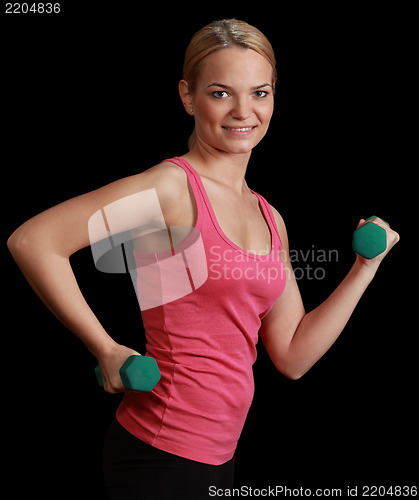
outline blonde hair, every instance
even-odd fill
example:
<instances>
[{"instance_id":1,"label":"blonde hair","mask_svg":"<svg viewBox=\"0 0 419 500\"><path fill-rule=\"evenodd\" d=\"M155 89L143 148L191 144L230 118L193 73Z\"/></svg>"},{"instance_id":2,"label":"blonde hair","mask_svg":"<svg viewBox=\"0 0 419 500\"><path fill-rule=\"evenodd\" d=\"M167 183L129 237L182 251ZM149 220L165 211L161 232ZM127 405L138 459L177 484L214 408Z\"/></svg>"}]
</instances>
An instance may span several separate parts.
<instances>
[{"instance_id":1,"label":"blonde hair","mask_svg":"<svg viewBox=\"0 0 419 500\"><path fill-rule=\"evenodd\" d=\"M276 61L273 49L269 41L263 33L253 26L243 21L232 19L225 19L223 20L215 21L202 28L192 38L186 51L183 69L183 79L187 81L191 92L193 92L201 67L202 62L207 56L216 51L222 49L236 46L254 50L268 60L272 67L272 85L274 89L277 80ZM188 142L189 151L195 143L195 129Z\"/></svg>"}]
</instances>

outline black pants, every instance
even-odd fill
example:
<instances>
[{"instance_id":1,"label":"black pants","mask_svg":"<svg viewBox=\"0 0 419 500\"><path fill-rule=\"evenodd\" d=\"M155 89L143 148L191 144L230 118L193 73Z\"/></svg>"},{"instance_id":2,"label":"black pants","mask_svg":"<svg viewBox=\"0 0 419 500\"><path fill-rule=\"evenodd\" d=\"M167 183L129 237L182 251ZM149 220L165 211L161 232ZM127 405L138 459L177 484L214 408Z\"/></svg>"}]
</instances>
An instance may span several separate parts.
<instances>
[{"instance_id":1,"label":"black pants","mask_svg":"<svg viewBox=\"0 0 419 500\"><path fill-rule=\"evenodd\" d=\"M107 433L104 444L103 463L105 483L110 500L205 500L209 498L210 487L225 489L233 487L234 463L234 458L222 465L217 466L205 464L186 459L157 449L143 442L132 435L114 419Z\"/></svg>"}]
</instances>

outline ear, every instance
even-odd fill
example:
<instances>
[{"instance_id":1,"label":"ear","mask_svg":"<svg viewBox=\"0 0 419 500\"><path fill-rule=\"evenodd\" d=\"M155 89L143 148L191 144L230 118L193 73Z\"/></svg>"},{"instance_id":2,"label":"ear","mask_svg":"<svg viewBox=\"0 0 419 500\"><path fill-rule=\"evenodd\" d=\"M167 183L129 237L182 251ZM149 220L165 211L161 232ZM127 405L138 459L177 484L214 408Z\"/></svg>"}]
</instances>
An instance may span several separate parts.
<instances>
[{"instance_id":1,"label":"ear","mask_svg":"<svg viewBox=\"0 0 419 500\"><path fill-rule=\"evenodd\" d=\"M188 82L182 79L179 83L179 91L180 97L185 108L185 109L189 115L193 114L193 101L192 94L191 94Z\"/></svg>"}]
</instances>

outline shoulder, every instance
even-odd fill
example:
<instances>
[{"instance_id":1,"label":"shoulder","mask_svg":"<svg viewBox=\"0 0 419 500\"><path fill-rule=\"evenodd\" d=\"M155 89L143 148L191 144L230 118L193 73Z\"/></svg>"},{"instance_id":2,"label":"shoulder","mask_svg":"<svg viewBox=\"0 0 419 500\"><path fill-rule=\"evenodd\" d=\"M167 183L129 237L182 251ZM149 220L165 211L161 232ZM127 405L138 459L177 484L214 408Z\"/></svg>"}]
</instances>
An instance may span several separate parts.
<instances>
[{"instance_id":1,"label":"shoulder","mask_svg":"<svg viewBox=\"0 0 419 500\"><path fill-rule=\"evenodd\" d=\"M164 161L156 165L145 172L140 184L144 184L144 178L146 178L146 183L149 189L154 188L156 191L167 225L175 225L183 222L185 225L192 224L193 214L193 205L187 176L185 171L177 165L168 161Z\"/></svg>"},{"instance_id":2,"label":"shoulder","mask_svg":"<svg viewBox=\"0 0 419 500\"><path fill-rule=\"evenodd\" d=\"M174 163L168 160L166 160L149 168L143 172L136 175L138 176L142 176L145 174L152 176L161 180L168 178L172 180L180 180L186 178L186 174L184 170Z\"/></svg>"},{"instance_id":3,"label":"shoulder","mask_svg":"<svg viewBox=\"0 0 419 500\"><path fill-rule=\"evenodd\" d=\"M147 196L140 195L146 191L153 190L167 225L192 225L194 220L195 215L193 202L189 188L188 179L184 170L175 164L169 161L164 161L137 174L127 177L122 178L98 190L98 199L95 204L96 209L117 201L128 199L135 201L144 209L144 204L143 200L148 200ZM136 195L134 198L130 195Z\"/></svg>"},{"instance_id":4,"label":"shoulder","mask_svg":"<svg viewBox=\"0 0 419 500\"><path fill-rule=\"evenodd\" d=\"M164 161L137 175L138 180L147 178L148 182L152 184L158 189L167 191L167 194L171 194L188 187L188 180L185 171L177 165L169 161Z\"/></svg>"},{"instance_id":5,"label":"shoulder","mask_svg":"<svg viewBox=\"0 0 419 500\"><path fill-rule=\"evenodd\" d=\"M122 178L96 191L100 196L100 205L103 206L116 200L122 199L133 194L137 194L149 190L155 190L161 207L164 212L170 211L179 200L188 195L188 182L186 174L180 167L168 161L164 161L160 163L134 175Z\"/></svg>"},{"instance_id":6,"label":"shoulder","mask_svg":"<svg viewBox=\"0 0 419 500\"><path fill-rule=\"evenodd\" d=\"M179 225L192 226L196 218L196 210L194 198L190 188L188 178L186 172L176 164L169 161L164 161L139 174L132 179L132 189L139 191L146 189L154 189L156 194L167 225L171 226Z\"/></svg>"},{"instance_id":7,"label":"shoulder","mask_svg":"<svg viewBox=\"0 0 419 500\"><path fill-rule=\"evenodd\" d=\"M122 178L114 183L114 185L130 191L141 191L141 190L154 188L162 190L167 189L171 186L172 190L187 185L187 177L185 172L175 164L168 161L164 161L137 174L127 177Z\"/></svg>"}]
</instances>

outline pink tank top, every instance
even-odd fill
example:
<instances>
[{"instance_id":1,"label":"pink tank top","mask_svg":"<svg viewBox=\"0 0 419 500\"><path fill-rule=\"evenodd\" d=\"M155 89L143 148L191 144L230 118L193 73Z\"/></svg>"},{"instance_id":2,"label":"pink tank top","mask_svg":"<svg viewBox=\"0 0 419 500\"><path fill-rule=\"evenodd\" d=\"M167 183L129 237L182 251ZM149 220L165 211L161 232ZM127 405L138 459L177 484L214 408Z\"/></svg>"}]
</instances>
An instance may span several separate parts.
<instances>
[{"instance_id":1,"label":"pink tank top","mask_svg":"<svg viewBox=\"0 0 419 500\"><path fill-rule=\"evenodd\" d=\"M269 227L271 236L271 252L267 255L259 255L245 251L228 239L219 225L199 175L183 158L168 159L184 170L196 201L197 213L195 240L198 233L206 260L195 270L188 247L190 240L173 250L173 258L181 255L188 268L191 286L190 292L178 298L172 297L161 305L141 309L147 342L147 355L155 357L161 372L161 379L151 393L127 391L117 411L117 419L127 431L150 445L170 453L196 461L219 466L233 457L254 394L253 367L257 354L256 347L261 321L284 290L286 279L283 263L280 257L281 243L271 208L264 198L256 193L261 211Z\"/></svg>"}]
</instances>

